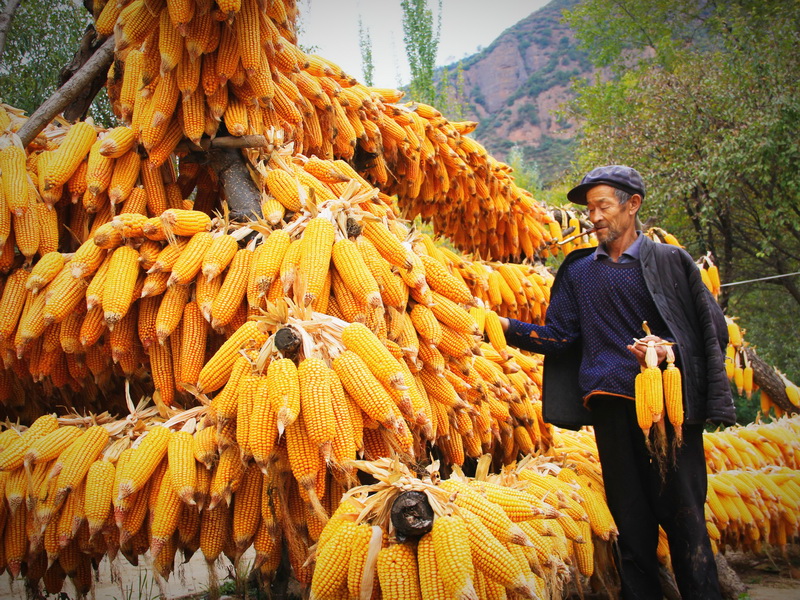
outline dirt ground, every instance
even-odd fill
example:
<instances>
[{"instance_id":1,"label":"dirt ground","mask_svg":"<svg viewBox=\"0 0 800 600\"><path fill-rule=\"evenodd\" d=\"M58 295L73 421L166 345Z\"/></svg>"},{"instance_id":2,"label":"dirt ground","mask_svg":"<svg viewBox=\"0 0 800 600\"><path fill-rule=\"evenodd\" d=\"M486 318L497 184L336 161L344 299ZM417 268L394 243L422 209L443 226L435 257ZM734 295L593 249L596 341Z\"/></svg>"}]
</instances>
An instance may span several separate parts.
<instances>
[{"instance_id":1,"label":"dirt ground","mask_svg":"<svg viewBox=\"0 0 800 600\"><path fill-rule=\"evenodd\" d=\"M747 587L750 600L800 600L800 550L796 549L787 557L779 556L756 556L740 553L731 553L725 554L729 564Z\"/></svg>"},{"instance_id":2,"label":"dirt ground","mask_svg":"<svg viewBox=\"0 0 800 600\"><path fill-rule=\"evenodd\" d=\"M155 600L161 597L171 600L190 598L196 600L201 600L208 595L208 570L202 554L197 552L188 563L179 566L161 590L153 578L145 560L137 567L130 566L125 559L120 557L121 579L112 578L110 567L107 560L100 564L99 578L95 583L94 600ZM800 548L794 548L790 556L757 556L740 553L728 553L724 556L748 589L746 596L740 596L739 600L800 600ZM0 578L0 600L26 600L25 588L20 580L11 583L7 576ZM217 576L223 585L223 592L228 591L224 583L233 574L228 562L225 566L217 566ZM76 598L74 588L67 582L63 590L69 598ZM591 600L602 600L594 595ZM253 559L246 554L244 560ZM57 600L54 595L47 598Z\"/></svg>"}]
</instances>

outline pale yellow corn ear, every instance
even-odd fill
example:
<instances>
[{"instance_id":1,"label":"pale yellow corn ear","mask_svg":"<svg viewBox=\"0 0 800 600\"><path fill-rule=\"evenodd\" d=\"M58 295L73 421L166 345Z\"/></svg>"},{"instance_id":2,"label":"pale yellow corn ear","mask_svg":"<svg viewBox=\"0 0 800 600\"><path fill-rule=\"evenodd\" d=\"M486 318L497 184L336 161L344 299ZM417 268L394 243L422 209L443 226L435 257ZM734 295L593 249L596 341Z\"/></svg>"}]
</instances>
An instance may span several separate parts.
<instances>
[{"instance_id":1,"label":"pale yellow corn ear","mask_svg":"<svg viewBox=\"0 0 800 600\"><path fill-rule=\"evenodd\" d=\"M126 245L115 249L111 257L102 296L102 303L105 321L109 329L113 330L115 324L119 322L127 313L134 299L133 294L140 271L139 264L140 253L132 247Z\"/></svg>"},{"instance_id":2,"label":"pale yellow corn ear","mask_svg":"<svg viewBox=\"0 0 800 600\"><path fill-rule=\"evenodd\" d=\"M85 477L93 462L97 459L109 440L109 432L103 427L96 424L86 429L82 435L74 440L70 445L59 457L54 468L61 466L58 476L57 497L63 497L77 486Z\"/></svg>"},{"instance_id":3,"label":"pale yellow corn ear","mask_svg":"<svg viewBox=\"0 0 800 600\"><path fill-rule=\"evenodd\" d=\"M54 415L49 414L41 416L20 436L13 438L13 441L5 448L0 455L0 471L13 471L24 465L23 464L25 456L31 447L37 440L46 436L52 432L57 430L58 423Z\"/></svg>"},{"instance_id":4,"label":"pale yellow corn ear","mask_svg":"<svg viewBox=\"0 0 800 600\"><path fill-rule=\"evenodd\" d=\"M668 418L674 429L678 440L682 438L682 427L684 416L682 385L682 380L681 373L675 365L675 357L671 347L667 347L667 367L663 372L663 391L665 404Z\"/></svg>"},{"instance_id":5,"label":"pale yellow corn ear","mask_svg":"<svg viewBox=\"0 0 800 600\"><path fill-rule=\"evenodd\" d=\"M14 145L10 145L0 150L0 168L2 172L2 181L0 181L5 201L9 211L16 216L21 216L29 207L28 175L26 168L26 155L23 149Z\"/></svg>"},{"instance_id":6,"label":"pale yellow corn ear","mask_svg":"<svg viewBox=\"0 0 800 600\"><path fill-rule=\"evenodd\" d=\"M35 440L29 447L24 456L24 466L29 469L38 463L50 461L58 457L77 437L83 433L80 428L73 426L63 426Z\"/></svg>"},{"instance_id":7,"label":"pale yellow corn ear","mask_svg":"<svg viewBox=\"0 0 800 600\"><path fill-rule=\"evenodd\" d=\"M235 237L228 235L221 235L213 239L212 243L203 259L202 268L203 275L208 281L219 275L226 269L233 259L239 247Z\"/></svg>"},{"instance_id":8,"label":"pale yellow corn ear","mask_svg":"<svg viewBox=\"0 0 800 600\"><path fill-rule=\"evenodd\" d=\"M198 379L197 386L199 393L209 393L215 391L223 386L230 376L233 365L239 355L239 349L260 349L261 345L266 341L267 337L265 333L261 332L257 323L253 321L248 321L236 330L205 365L201 371Z\"/></svg>"},{"instance_id":9,"label":"pale yellow corn ear","mask_svg":"<svg viewBox=\"0 0 800 600\"><path fill-rule=\"evenodd\" d=\"M449 596L455 598L477 600L477 596L474 586L474 567L470 554L469 537L465 521L456 515L435 517L433 527L430 533L433 544L437 569Z\"/></svg>"},{"instance_id":10,"label":"pale yellow corn ear","mask_svg":"<svg viewBox=\"0 0 800 600\"><path fill-rule=\"evenodd\" d=\"M301 409L300 386L296 365L291 359L283 358L270 362L267 373L268 381L269 401L277 414L277 426L279 434L283 434L284 430L297 419Z\"/></svg>"},{"instance_id":11,"label":"pale yellow corn ear","mask_svg":"<svg viewBox=\"0 0 800 600\"><path fill-rule=\"evenodd\" d=\"M382 548L378 554L376 566L381 589L382 597L388 600L422 599L417 557L414 547L407 543L398 543Z\"/></svg>"},{"instance_id":12,"label":"pale yellow corn ear","mask_svg":"<svg viewBox=\"0 0 800 600\"><path fill-rule=\"evenodd\" d=\"M91 124L81 121L70 127L63 141L51 158L45 177L45 187L49 188L65 184L89 152L96 139L96 133L94 128Z\"/></svg>"},{"instance_id":13,"label":"pale yellow corn ear","mask_svg":"<svg viewBox=\"0 0 800 600\"><path fill-rule=\"evenodd\" d=\"M326 461L330 459L333 441L336 434L336 424L333 403L334 399L331 388L330 379L330 369L323 359L314 357L309 357L301 361L297 369L300 392L301 411L306 415L306 426L309 437L313 443L317 445Z\"/></svg>"},{"instance_id":14,"label":"pale yellow corn ear","mask_svg":"<svg viewBox=\"0 0 800 600\"><path fill-rule=\"evenodd\" d=\"M194 436L186 431L172 432L168 445L168 460L170 468L170 485L181 500L189 505L194 505L197 480L194 453Z\"/></svg>"},{"instance_id":15,"label":"pale yellow corn ear","mask_svg":"<svg viewBox=\"0 0 800 600\"><path fill-rule=\"evenodd\" d=\"M85 513L89 528L90 539L103 529L112 511L112 496L115 473L115 466L110 460L100 459L92 463L86 476L85 493Z\"/></svg>"},{"instance_id":16,"label":"pale yellow corn ear","mask_svg":"<svg viewBox=\"0 0 800 600\"><path fill-rule=\"evenodd\" d=\"M149 480L167 452L170 435L170 429L160 426L153 426L148 431L134 451L122 467L119 476L118 488L114 490L117 498L122 500L142 489Z\"/></svg>"},{"instance_id":17,"label":"pale yellow corn ear","mask_svg":"<svg viewBox=\"0 0 800 600\"><path fill-rule=\"evenodd\" d=\"M326 276L330 264L335 231L333 225L330 220L324 217L313 217L307 224L302 237L303 248L299 258L298 273L303 281L304 296L300 300L307 306L312 304L322 293ZM299 289L296 282L295 290Z\"/></svg>"}]
</instances>

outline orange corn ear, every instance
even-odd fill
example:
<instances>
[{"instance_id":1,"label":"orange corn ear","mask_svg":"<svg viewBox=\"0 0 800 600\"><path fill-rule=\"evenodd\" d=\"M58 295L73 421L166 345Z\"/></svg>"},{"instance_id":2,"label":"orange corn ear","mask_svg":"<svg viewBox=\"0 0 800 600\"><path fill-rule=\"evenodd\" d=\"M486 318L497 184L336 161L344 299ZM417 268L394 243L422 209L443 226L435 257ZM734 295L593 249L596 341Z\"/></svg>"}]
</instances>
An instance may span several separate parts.
<instances>
[{"instance_id":1,"label":"orange corn ear","mask_svg":"<svg viewBox=\"0 0 800 600\"><path fill-rule=\"evenodd\" d=\"M181 346L181 382L196 383L203 365L205 353L207 334L206 325L198 303L194 301L185 305L182 323L182 336L183 340Z\"/></svg>"},{"instance_id":2,"label":"orange corn ear","mask_svg":"<svg viewBox=\"0 0 800 600\"><path fill-rule=\"evenodd\" d=\"M32 201L28 203L28 208L21 214L12 214L12 221L17 249L29 262L38 251L40 243L40 228L37 213L35 206L36 202Z\"/></svg>"},{"instance_id":3,"label":"orange corn ear","mask_svg":"<svg viewBox=\"0 0 800 600\"><path fill-rule=\"evenodd\" d=\"M34 293L36 293L44 288L62 269L65 263L63 255L59 252L53 251L42 256L30 272L24 287Z\"/></svg>"},{"instance_id":4,"label":"orange corn ear","mask_svg":"<svg viewBox=\"0 0 800 600\"><path fill-rule=\"evenodd\" d=\"M43 308L42 317L46 323L60 323L74 310L81 304L85 297L87 286L86 280L72 278L65 267L48 287L45 293L45 303Z\"/></svg>"},{"instance_id":5,"label":"orange corn ear","mask_svg":"<svg viewBox=\"0 0 800 600\"><path fill-rule=\"evenodd\" d=\"M279 273L280 266L283 261L284 256L291 243L291 239L286 231L281 228L272 232L263 245L264 249L254 262L252 270L254 279L254 283L258 291L258 297L266 296L272 283Z\"/></svg>"},{"instance_id":6,"label":"orange corn ear","mask_svg":"<svg viewBox=\"0 0 800 600\"><path fill-rule=\"evenodd\" d=\"M244 248L237 251L235 255L222 285L212 304L211 314L212 318L212 327L219 329L230 323L241 305L247 289L247 280L252 262L253 252L248 248Z\"/></svg>"},{"instance_id":7,"label":"orange corn ear","mask_svg":"<svg viewBox=\"0 0 800 600\"><path fill-rule=\"evenodd\" d=\"M296 212L302 209L303 203L300 196L299 183L294 176L286 171L279 169L273 169L268 172L265 178L264 182L269 193L276 199L289 211Z\"/></svg>"},{"instance_id":8,"label":"orange corn ear","mask_svg":"<svg viewBox=\"0 0 800 600\"><path fill-rule=\"evenodd\" d=\"M91 195L96 197L106 191L111 182L114 160L100 153L101 141L97 140L91 147L88 159L86 179L87 185L87 190Z\"/></svg>"},{"instance_id":9,"label":"orange corn ear","mask_svg":"<svg viewBox=\"0 0 800 600\"><path fill-rule=\"evenodd\" d=\"M172 267L172 273L168 283L170 286L179 285L185 285L193 281L201 268L203 259L213 240L212 233L205 231L194 233L189 241Z\"/></svg>"}]
</instances>

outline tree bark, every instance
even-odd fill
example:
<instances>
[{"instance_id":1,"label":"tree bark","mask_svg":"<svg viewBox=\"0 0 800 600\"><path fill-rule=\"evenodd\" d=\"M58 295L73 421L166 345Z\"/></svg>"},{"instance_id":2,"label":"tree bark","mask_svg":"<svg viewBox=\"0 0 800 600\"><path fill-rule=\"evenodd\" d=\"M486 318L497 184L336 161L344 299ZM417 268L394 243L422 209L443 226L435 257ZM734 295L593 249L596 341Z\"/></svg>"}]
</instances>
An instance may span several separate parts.
<instances>
[{"instance_id":1,"label":"tree bark","mask_svg":"<svg viewBox=\"0 0 800 600\"><path fill-rule=\"evenodd\" d=\"M212 139L205 137L201 140L199 146L186 140L179 143L175 150L176 152L187 151L207 151L211 149L262 148L268 145L265 135L226 136Z\"/></svg>"},{"instance_id":2,"label":"tree bark","mask_svg":"<svg viewBox=\"0 0 800 600\"><path fill-rule=\"evenodd\" d=\"M219 149L213 148L208 153L209 161L220 181L224 190L230 210L230 218L235 221L244 221L253 219L253 215L260 215L261 207L261 197L260 192L253 181L241 153L238 149L223 148Z\"/></svg>"},{"instance_id":3,"label":"tree bark","mask_svg":"<svg viewBox=\"0 0 800 600\"><path fill-rule=\"evenodd\" d=\"M754 349L748 347L744 349L753 369L753 383L763 390L773 402L788 414L793 414L798 412L798 408L791 403L785 391L785 385L783 381L777 374L773 368L757 355Z\"/></svg>"},{"instance_id":4,"label":"tree bark","mask_svg":"<svg viewBox=\"0 0 800 600\"><path fill-rule=\"evenodd\" d=\"M27 146L50 121L78 97L86 86L89 86L97 74L107 69L113 59L114 51L114 37L109 37L84 65L60 88L37 109L20 129L18 133L23 145Z\"/></svg>"},{"instance_id":5,"label":"tree bark","mask_svg":"<svg viewBox=\"0 0 800 600\"><path fill-rule=\"evenodd\" d=\"M8 34L16 12L22 0L7 0L7 1L0 15L0 59L2 57Z\"/></svg>"},{"instance_id":6,"label":"tree bark","mask_svg":"<svg viewBox=\"0 0 800 600\"><path fill-rule=\"evenodd\" d=\"M744 596L747 592L747 587L741 580L736 572L730 566L725 558L722 554L717 553L715 556L715 561L717 565L718 577L721 595L727 600L735 600Z\"/></svg>"}]
</instances>

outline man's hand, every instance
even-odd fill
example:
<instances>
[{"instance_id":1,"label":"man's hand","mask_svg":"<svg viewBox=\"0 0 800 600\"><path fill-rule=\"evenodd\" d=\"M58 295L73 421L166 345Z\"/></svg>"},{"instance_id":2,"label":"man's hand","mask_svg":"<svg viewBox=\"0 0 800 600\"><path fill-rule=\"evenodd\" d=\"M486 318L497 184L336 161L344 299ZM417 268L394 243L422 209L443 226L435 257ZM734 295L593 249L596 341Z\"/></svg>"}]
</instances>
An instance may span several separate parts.
<instances>
[{"instance_id":1,"label":"man's hand","mask_svg":"<svg viewBox=\"0 0 800 600\"><path fill-rule=\"evenodd\" d=\"M632 352L641 366L646 368L645 355L647 344L650 341L654 341L658 359L658 364L661 364L664 360L666 356L666 350L665 346L660 344L663 341L659 336L649 335L640 339L634 344L627 346L628 350Z\"/></svg>"}]
</instances>

